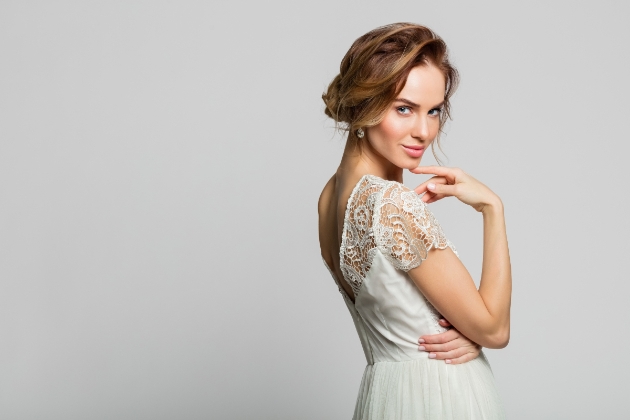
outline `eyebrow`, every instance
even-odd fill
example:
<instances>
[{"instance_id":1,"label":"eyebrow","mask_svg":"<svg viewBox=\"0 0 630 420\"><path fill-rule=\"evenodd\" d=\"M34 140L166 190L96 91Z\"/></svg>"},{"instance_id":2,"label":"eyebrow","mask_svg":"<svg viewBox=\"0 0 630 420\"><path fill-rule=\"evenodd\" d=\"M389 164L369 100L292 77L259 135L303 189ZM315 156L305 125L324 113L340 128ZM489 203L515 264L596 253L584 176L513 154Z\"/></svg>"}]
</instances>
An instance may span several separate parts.
<instances>
[{"instance_id":1,"label":"eyebrow","mask_svg":"<svg viewBox=\"0 0 630 420\"><path fill-rule=\"evenodd\" d=\"M418 108L421 106L407 99L403 98L396 98L395 101L400 102L402 102L413 107ZM442 101L442 102L433 107L432 108L432 109L436 108L440 108L444 105L444 101Z\"/></svg>"}]
</instances>

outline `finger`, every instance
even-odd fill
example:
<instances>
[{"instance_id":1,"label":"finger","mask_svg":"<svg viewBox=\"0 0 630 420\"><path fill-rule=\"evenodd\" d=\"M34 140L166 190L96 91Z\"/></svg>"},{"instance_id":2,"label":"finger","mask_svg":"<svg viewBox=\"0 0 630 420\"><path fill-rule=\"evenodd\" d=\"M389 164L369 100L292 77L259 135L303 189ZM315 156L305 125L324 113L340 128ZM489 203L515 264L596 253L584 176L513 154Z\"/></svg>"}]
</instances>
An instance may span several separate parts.
<instances>
[{"instance_id":1,"label":"finger","mask_svg":"<svg viewBox=\"0 0 630 420\"><path fill-rule=\"evenodd\" d=\"M438 201L446 197L444 195L436 194L435 194L428 192L423 195L422 198L425 203L428 204ZM426 196L427 198L425 199L424 197Z\"/></svg>"},{"instance_id":2,"label":"finger","mask_svg":"<svg viewBox=\"0 0 630 420\"><path fill-rule=\"evenodd\" d=\"M429 352L447 352L459 348L463 348L471 345L470 343L464 342L458 339L456 339L443 344L429 344L425 343L419 344L419 350Z\"/></svg>"},{"instance_id":3,"label":"finger","mask_svg":"<svg viewBox=\"0 0 630 420\"><path fill-rule=\"evenodd\" d=\"M427 190L437 195L447 196L451 196L456 195L457 190L458 186L456 185L448 185L435 182L429 182L427 185Z\"/></svg>"},{"instance_id":4,"label":"finger","mask_svg":"<svg viewBox=\"0 0 630 420\"><path fill-rule=\"evenodd\" d=\"M452 326L448 320L444 319L441 319L437 322L443 327L448 327Z\"/></svg>"},{"instance_id":5,"label":"finger","mask_svg":"<svg viewBox=\"0 0 630 420\"><path fill-rule=\"evenodd\" d=\"M440 166L420 166L416 168L410 169L410 172L417 174L431 174L446 177L452 183L457 179L458 179L468 175L459 168L446 167Z\"/></svg>"},{"instance_id":6,"label":"finger","mask_svg":"<svg viewBox=\"0 0 630 420\"><path fill-rule=\"evenodd\" d=\"M437 176L435 176L427 180L415 188L414 190L417 194L421 194L426 192L428 191L427 186L430 183L438 183L447 184L447 181L445 177Z\"/></svg>"},{"instance_id":7,"label":"finger","mask_svg":"<svg viewBox=\"0 0 630 420\"><path fill-rule=\"evenodd\" d=\"M471 352L467 348L458 348L447 352L431 352L428 357L432 359L443 360L451 360L456 359L465 355Z\"/></svg>"},{"instance_id":8,"label":"finger","mask_svg":"<svg viewBox=\"0 0 630 420\"><path fill-rule=\"evenodd\" d=\"M428 192L427 192L422 195L421 200L425 202L426 203L435 196L435 194Z\"/></svg>"},{"instance_id":9,"label":"finger","mask_svg":"<svg viewBox=\"0 0 630 420\"><path fill-rule=\"evenodd\" d=\"M459 357L451 359L446 359L444 363L456 365L454 364L460 364L465 363L474 359L480 354L478 353L467 353Z\"/></svg>"},{"instance_id":10,"label":"finger","mask_svg":"<svg viewBox=\"0 0 630 420\"><path fill-rule=\"evenodd\" d=\"M410 172L417 174L430 174L442 176L451 176L452 178L453 169L448 167L438 166L420 166L416 168L410 169Z\"/></svg>"},{"instance_id":11,"label":"finger","mask_svg":"<svg viewBox=\"0 0 630 420\"><path fill-rule=\"evenodd\" d=\"M443 333L430 335L425 335L421 336L418 342L421 344L423 343L432 344L443 344L447 342L451 341L461 336L454 328Z\"/></svg>"},{"instance_id":12,"label":"finger","mask_svg":"<svg viewBox=\"0 0 630 420\"><path fill-rule=\"evenodd\" d=\"M441 194L432 194L434 195L425 202L426 204L430 204L434 202L438 201L446 197L445 195Z\"/></svg>"}]
</instances>

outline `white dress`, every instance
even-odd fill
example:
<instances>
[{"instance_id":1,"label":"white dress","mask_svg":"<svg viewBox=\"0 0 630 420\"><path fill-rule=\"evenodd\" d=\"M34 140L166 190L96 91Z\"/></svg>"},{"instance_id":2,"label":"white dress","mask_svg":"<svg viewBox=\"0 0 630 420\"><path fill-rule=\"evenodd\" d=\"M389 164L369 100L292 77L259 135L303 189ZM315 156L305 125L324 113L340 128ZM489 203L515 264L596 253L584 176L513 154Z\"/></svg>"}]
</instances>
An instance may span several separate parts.
<instances>
[{"instance_id":1,"label":"white dress","mask_svg":"<svg viewBox=\"0 0 630 420\"><path fill-rule=\"evenodd\" d=\"M421 335L440 333L446 330L438 324L439 314L421 293L406 272L418 266L426 257L429 249L453 247L444 235L441 228L425 204L416 193L398 182L384 180L372 175L364 175L354 188L348 201L344 221L340 251L340 267L345 281L349 283L355 295L355 302L339 287L357 330L367 362L355 407L353 420L434 420L505 419L490 367L484 355L464 364L450 365L441 360L428 359L428 352L418 350L418 339Z\"/></svg>"}]
</instances>

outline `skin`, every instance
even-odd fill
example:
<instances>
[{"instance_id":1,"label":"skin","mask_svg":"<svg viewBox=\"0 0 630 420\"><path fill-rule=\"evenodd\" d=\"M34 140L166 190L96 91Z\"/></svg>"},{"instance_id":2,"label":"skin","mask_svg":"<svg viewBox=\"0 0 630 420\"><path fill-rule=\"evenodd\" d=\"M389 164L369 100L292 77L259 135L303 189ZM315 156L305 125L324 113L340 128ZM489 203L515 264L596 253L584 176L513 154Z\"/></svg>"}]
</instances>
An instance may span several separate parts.
<instances>
[{"instance_id":1,"label":"skin","mask_svg":"<svg viewBox=\"0 0 630 420\"><path fill-rule=\"evenodd\" d=\"M419 338L419 351L430 351L430 357L455 364L474 359L479 353L479 345L492 348L503 348L509 340L509 314L511 290L511 274L503 214L503 206L499 197L484 185L459 169L440 167L419 167L421 156L411 156L408 148L428 148L439 132L440 114L445 92L445 79L440 70L429 63L411 69L403 89L377 125L365 128L365 136L358 146L352 141L348 141L338 170L325 187L319 200L320 230L320 243L323 257L338 278L343 278L339 265L339 249L346 205L353 188L363 175L370 174L386 179L402 182L404 168L414 173L431 174L435 176L415 189L425 202L431 203L452 195L482 213L484 220L484 257L482 278L478 291L468 271L449 247L444 250L431 250L427 258L420 266L409 271L409 275L423 294L452 324L454 328L442 334L423 336ZM342 281L343 290L352 298L353 294L349 285ZM448 321L442 320L442 326L451 326Z\"/></svg>"}]
</instances>

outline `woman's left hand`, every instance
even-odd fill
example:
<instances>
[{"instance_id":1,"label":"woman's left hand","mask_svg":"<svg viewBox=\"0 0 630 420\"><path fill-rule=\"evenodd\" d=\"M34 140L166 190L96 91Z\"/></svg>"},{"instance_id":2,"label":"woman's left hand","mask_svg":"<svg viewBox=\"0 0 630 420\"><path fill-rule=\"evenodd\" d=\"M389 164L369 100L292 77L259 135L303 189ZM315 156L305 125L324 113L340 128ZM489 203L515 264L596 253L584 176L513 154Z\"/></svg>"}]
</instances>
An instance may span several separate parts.
<instances>
[{"instance_id":1,"label":"woman's left hand","mask_svg":"<svg viewBox=\"0 0 630 420\"><path fill-rule=\"evenodd\" d=\"M467 362L474 359L479 356L482 347L473 342L459 332L456 328L452 328L443 333L430 335L422 335L419 340L419 350L429 352L429 358L440 360L444 360L448 364L459 364ZM451 325L446 319L440 319L439 324L443 327L450 327Z\"/></svg>"}]
</instances>

